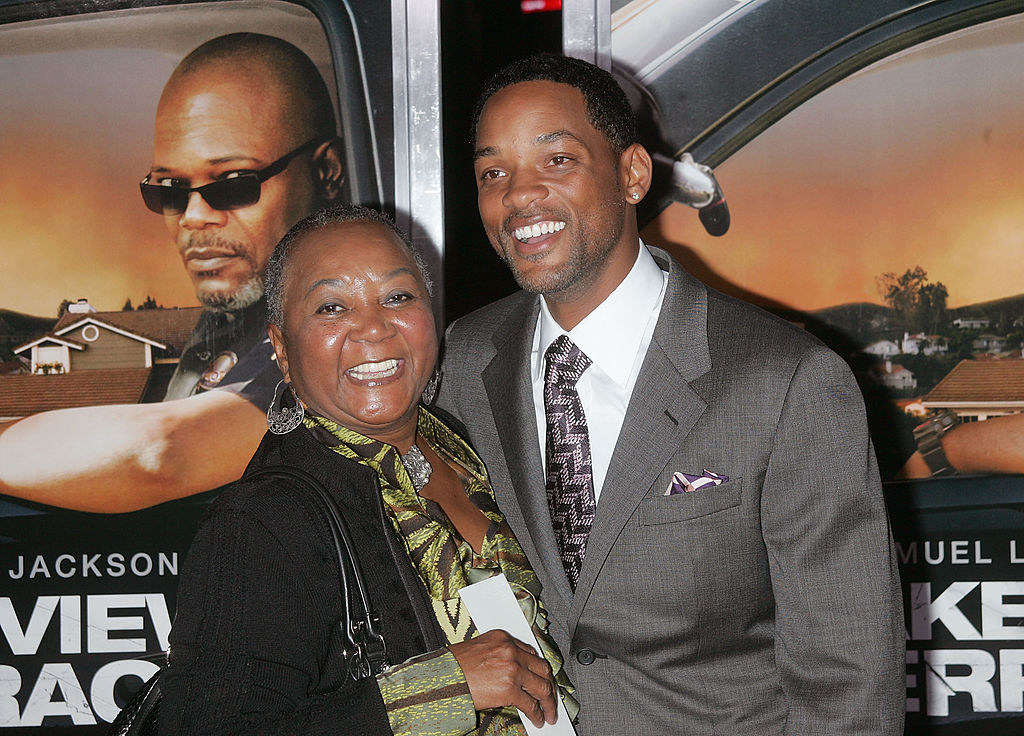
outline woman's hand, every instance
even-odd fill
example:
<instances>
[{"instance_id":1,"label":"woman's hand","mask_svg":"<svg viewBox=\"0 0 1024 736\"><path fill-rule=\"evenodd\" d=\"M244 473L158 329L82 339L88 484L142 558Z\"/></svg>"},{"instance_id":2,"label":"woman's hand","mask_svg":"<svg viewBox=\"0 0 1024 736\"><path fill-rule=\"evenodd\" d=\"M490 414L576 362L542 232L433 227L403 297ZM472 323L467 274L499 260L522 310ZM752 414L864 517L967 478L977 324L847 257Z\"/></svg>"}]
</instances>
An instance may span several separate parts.
<instances>
[{"instance_id":1,"label":"woman's hand","mask_svg":"<svg viewBox=\"0 0 1024 736\"><path fill-rule=\"evenodd\" d=\"M449 649L456 658L466 678L476 710L513 705L539 727L545 722L554 723L557 717L556 688L548 662L534 653L533 648L517 640L503 630L493 630L468 641L450 645Z\"/></svg>"}]
</instances>

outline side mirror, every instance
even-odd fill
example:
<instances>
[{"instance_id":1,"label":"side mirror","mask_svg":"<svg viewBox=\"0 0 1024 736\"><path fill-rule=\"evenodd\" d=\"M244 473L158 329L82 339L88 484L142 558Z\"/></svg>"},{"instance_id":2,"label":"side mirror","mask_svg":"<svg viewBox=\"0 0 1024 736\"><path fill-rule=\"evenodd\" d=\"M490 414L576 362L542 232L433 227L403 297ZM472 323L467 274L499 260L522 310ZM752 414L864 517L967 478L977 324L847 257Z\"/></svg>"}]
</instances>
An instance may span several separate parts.
<instances>
[{"instance_id":1,"label":"side mirror","mask_svg":"<svg viewBox=\"0 0 1024 736\"><path fill-rule=\"evenodd\" d=\"M731 221L728 207L721 189L711 168L695 162L691 154L686 151L676 161L656 152L653 157L657 166L670 167L673 196L676 201L697 209L699 218L708 233L713 236L722 236L728 231Z\"/></svg>"}]
</instances>

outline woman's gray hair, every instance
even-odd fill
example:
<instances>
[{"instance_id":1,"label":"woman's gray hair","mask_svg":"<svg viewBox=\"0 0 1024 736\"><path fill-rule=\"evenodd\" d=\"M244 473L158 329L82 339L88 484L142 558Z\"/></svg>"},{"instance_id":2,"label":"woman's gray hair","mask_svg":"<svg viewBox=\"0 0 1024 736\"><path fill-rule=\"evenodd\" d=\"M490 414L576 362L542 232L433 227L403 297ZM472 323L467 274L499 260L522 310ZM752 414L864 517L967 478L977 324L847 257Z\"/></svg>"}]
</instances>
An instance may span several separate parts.
<instances>
[{"instance_id":1,"label":"woman's gray hair","mask_svg":"<svg viewBox=\"0 0 1024 736\"><path fill-rule=\"evenodd\" d=\"M356 205L339 205L314 212L297 223L287 232L277 245L267 264L264 277L264 291L266 302L268 323L283 328L283 293L285 277L293 246L304 235L339 224L353 222L381 223L392 232L407 250L415 264L427 288L428 293L432 293L432 282L422 259L413 247L409 238L387 214L372 208Z\"/></svg>"}]
</instances>

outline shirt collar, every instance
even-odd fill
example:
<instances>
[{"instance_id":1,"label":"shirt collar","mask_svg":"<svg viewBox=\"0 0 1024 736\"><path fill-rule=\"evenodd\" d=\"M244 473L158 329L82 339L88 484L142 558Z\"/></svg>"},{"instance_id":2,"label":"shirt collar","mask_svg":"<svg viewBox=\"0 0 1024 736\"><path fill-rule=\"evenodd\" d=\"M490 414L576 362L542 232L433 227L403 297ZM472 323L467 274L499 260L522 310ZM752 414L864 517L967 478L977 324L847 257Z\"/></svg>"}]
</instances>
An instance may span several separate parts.
<instances>
[{"instance_id":1,"label":"shirt collar","mask_svg":"<svg viewBox=\"0 0 1024 736\"><path fill-rule=\"evenodd\" d=\"M664 282L664 274L646 247L641 242L637 258L629 273L610 295L577 325L568 332L561 328L551 315L544 298L540 298L540 312L534 340L531 368L533 381L541 380L544 373L544 352L558 336L565 334L605 373L618 384L625 388L643 337L643 327L658 304Z\"/></svg>"}]
</instances>

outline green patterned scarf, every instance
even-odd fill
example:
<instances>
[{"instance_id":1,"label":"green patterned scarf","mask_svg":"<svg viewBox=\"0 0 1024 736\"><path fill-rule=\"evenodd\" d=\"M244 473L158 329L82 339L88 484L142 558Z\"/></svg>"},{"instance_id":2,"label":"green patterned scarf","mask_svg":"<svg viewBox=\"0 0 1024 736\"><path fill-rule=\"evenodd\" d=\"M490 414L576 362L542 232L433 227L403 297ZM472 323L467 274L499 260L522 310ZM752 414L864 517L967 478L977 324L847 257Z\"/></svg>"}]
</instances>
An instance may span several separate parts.
<instances>
[{"instance_id":1,"label":"green patterned scarf","mask_svg":"<svg viewBox=\"0 0 1024 736\"><path fill-rule=\"evenodd\" d=\"M424 408L419 407L417 440L426 442L457 471L469 499L490 521L479 555L461 538L438 504L417 495L396 447L364 436L331 420L307 413L304 423L321 442L338 454L370 467L377 473L384 503L395 531L404 542L410 558L430 594L435 615L449 643L464 642L476 634L470 617L463 607L458 592L464 586L504 573L551 667L569 715L575 721L579 707L572 695L575 690L564 671L561 653L547 632L547 617L539 596L541 586L518 541L496 505L482 461L462 439Z\"/></svg>"}]
</instances>

